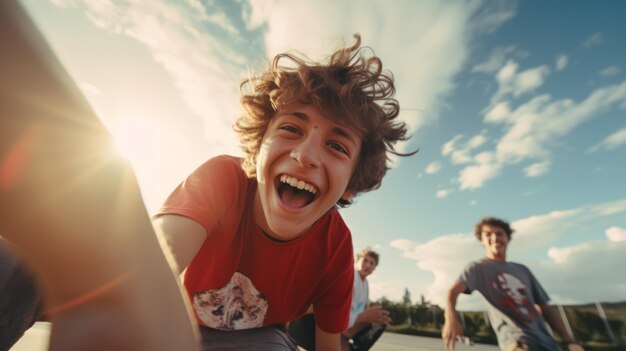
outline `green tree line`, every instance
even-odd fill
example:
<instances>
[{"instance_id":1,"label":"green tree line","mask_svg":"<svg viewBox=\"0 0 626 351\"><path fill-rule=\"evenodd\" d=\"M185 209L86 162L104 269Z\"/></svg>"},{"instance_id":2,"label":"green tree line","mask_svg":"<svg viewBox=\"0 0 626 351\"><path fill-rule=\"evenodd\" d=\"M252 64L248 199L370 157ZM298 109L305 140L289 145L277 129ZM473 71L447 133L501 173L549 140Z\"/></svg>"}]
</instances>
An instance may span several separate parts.
<instances>
[{"instance_id":1,"label":"green tree line","mask_svg":"<svg viewBox=\"0 0 626 351\"><path fill-rule=\"evenodd\" d=\"M626 302L610 303L575 305L553 306L557 311L562 310L565 315L570 328L576 340L582 344L586 350L611 351L626 350ZM384 297L370 303L381 306L389 311L392 321L387 331L422 336L441 337L441 328L444 322L444 313L443 308L425 299L424 295L420 295L419 301L413 303L409 292L406 288L401 302L394 302ZM465 328L465 335L471 338L475 343L497 344L497 340L485 311L463 311L458 314ZM603 313L606 319L602 318Z\"/></svg>"}]
</instances>

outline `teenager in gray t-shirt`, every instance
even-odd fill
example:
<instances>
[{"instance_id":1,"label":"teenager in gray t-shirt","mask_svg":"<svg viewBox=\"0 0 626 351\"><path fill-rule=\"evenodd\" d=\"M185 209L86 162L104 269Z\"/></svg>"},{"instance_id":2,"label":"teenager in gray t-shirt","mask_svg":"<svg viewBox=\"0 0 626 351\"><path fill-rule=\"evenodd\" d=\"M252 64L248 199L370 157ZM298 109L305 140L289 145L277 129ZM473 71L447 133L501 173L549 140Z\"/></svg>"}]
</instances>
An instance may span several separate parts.
<instances>
[{"instance_id":1,"label":"teenager in gray t-shirt","mask_svg":"<svg viewBox=\"0 0 626 351\"><path fill-rule=\"evenodd\" d=\"M456 302L458 295L462 293L468 294L476 290L484 296L488 303L488 311L492 327L497 335L500 348L506 351L536 350L559 351L559 346L546 329L544 318L552 328L568 345L569 351L579 351L583 350L567 332L559 315L548 305L549 297L528 268L520 264L506 261L506 250L513 232L508 222L495 218L484 218L476 226L475 234L486 249L486 258L469 264L448 292L445 315L445 323L442 330L442 336L444 343L449 350L453 349L458 336L463 337L463 329L457 317Z\"/></svg>"},{"instance_id":2,"label":"teenager in gray t-shirt","mask_svg":"<svg viewBox=\"0 0 626 351\"><path fill-rule=\"evenodd\" d=\"M470 263L459 277L459 281L465 284L467 290L463 293L470 293L476 290L482 294L488 303L488 310L490 321L497 335L499 345L503 348L519 340L528 345L530 350L559 350L558 345L547 330L543 319L534 307L534 305L548 304L549 297L527 267L517 263L503 262L487 258Z\"/></svg>"}]
</instances>

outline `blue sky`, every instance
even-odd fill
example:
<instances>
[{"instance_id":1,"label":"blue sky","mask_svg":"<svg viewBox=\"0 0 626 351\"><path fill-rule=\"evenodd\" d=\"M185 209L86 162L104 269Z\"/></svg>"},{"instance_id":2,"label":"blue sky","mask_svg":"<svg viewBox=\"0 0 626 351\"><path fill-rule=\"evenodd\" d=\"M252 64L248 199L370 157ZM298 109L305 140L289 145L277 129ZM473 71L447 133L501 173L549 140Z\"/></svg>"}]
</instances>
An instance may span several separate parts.
<instances>
[{"instance_id":1,"label":"blue sky","mask_svg":"<svg viewBox=\"0 0 626 351\"><path fill-rule=\"evenodd\" d=\"M237 87L249 70L257 70L275 53L296 49L318 60L335 49L343 40L350 43L355 32L382 58L384 67L395 74L403 120L410 126L412 140L400 146L401 150L421 149L416 156L395 161L380 190L359 196L351 208L341 210L352 231L355 249L370 245L381 252L381 264L370 279L371 297L400 300L406 286L416 302L420 294L441 305L445 292L467 261L482 257L484 251L471 232L477 219L491 214L511 221L515 230L508 258L529 265L557 304L625 300L626 278L620 268L626 266L626 115L626 27L623 23L626 3L615 1L342 1L207 1L21 0L62 61L118 141L120 150L133 162L149 213L154 211L178 182L208 157L223 153L240 155L231 125L240 113ZM479 297L460 298L460 309L481 308Z\"/></svg>"}]
</instances>

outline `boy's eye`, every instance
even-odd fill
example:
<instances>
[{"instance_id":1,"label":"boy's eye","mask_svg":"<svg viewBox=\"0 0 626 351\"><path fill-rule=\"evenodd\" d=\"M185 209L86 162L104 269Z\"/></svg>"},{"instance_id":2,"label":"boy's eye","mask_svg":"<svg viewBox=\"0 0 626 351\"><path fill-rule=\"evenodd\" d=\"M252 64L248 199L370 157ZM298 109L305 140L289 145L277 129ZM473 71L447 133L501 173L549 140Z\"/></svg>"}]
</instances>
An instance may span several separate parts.
<instances>
[{"instance_id":1,"label":"boy's eye","mask_svg":"<svg viewBox=\"0 0 626 351\"><path fill-rule=\"evenodd\" d=\"M302 134L299 128L298 129L295 125L289 124L284 124L279 127L279 129L284 130L289 132L298 134Z\"/></svg>"},{"instance_id":2,"label":"boy's eye","mask_svg":"<svg viewBox=\"0 0 626 351\"><path fill-rule=\"evenodd\" d=\"M333 149L347 155L349 154L347 149L342 145L339 143L335 142L332 142L328 143L328 146Z\"/></svg>"}]
</instances>

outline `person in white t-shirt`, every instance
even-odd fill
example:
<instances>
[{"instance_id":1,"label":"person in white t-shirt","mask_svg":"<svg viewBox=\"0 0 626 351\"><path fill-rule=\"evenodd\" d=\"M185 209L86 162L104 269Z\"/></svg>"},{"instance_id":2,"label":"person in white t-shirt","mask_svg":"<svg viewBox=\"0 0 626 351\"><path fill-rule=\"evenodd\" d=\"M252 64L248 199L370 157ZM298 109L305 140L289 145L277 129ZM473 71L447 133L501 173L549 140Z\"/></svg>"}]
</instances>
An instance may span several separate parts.
<instances>
[{"instance_id":1,"label":"person in white t-shirt","mask_svg":"<svg viewBox=\"0 0 626 351\"><path fill-rule=\"evenodd\" d=\"M368 350L377 340L391 321L391 319L388 311L377 305L369 305L369 288L367 277L373 273L379 263L379 254L368 247L367 247L357 254L354 282L352 296L349 327L343 334L344 339L349 340L350 350Z\"/></svg>"},{"instance_id":2,"label":"person in white t-shirt","mask_svg":"<svg viewBox=\"0 0 626 351\"><path fill-rule=\"evenodd\" d=\"M391 321L388 311L379 306L369 305L369 289L367 277L373 273L379 262L379 254L367 246L356 255L356 263L349 323L348 329L343 332L341 337L342 351L368 351L377 340ZM301 349L310 351L315 350L315 317L312 310L297 320L291 322L288 327L288 332Z\"/></svg>"}]
</instances>

